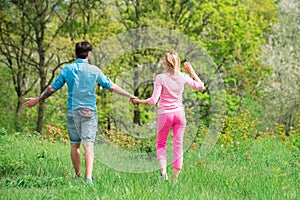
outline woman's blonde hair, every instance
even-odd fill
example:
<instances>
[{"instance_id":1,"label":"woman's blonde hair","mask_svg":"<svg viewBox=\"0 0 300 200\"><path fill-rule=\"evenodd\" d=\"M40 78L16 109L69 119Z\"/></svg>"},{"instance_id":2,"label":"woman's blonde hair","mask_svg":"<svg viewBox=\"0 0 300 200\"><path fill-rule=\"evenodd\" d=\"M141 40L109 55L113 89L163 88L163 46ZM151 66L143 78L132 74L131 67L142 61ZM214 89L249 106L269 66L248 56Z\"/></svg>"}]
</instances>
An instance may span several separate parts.
<instances>
[{"instance_id":1,"label":"woman's blonde hair","mask_svg":"<svg viewBox=\"0 0 300 200\"><path fill-rule=\"evenodd\" d=\"M167 68L166 66L165 71L173 75L177 74L180 70L180 59L179 55L175 52L169 52L165 54L165 58L167 62Z\"/></svg>"}]
</instances>

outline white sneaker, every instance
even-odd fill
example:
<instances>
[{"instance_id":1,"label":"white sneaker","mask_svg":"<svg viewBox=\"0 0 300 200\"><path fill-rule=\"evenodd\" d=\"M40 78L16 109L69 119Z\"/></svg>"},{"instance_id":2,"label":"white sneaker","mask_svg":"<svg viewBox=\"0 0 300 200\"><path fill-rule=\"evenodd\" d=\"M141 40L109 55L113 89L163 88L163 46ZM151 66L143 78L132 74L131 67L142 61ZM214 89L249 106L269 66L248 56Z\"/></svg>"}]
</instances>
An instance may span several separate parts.
<instances>
[{"instance_id":1,"label":"white sneaker","mask_svg":"<svg viewBox=\"0 0 300 200\"><path fill-rule=\"evenodd\" d=\"M167 174L163 175L160 173L160 180L168 181L169 180Z\"/></svg>"}]
</instances>

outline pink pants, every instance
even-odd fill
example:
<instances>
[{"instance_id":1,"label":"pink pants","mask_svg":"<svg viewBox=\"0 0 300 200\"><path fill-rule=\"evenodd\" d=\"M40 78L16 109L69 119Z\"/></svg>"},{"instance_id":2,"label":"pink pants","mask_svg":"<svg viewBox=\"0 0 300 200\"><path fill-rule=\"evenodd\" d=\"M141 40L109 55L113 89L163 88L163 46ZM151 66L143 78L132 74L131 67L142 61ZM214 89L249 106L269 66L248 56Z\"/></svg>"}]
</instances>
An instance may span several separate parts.
<instances>
[{"instance_id":1,"label":"pink pants","mask_svg":"<svg viewBox=\"0 0 300 200\"><path fill-rule=\"evenodd\" d=\"M173 162L172 167L178 169L182 169L183 159L183 149L182 147L184 132L186 124L186 120L184 111L179 111L177 112L166 113L160 114L158 115L157 124L157 141L156 139L157 144L156 148L157 152L157 159L160 160L162 159L167 160L166 149L166 144L169 132L172 127L173 133L173 137L172 141L173 145Z\"/></svg>"}]
</instances>

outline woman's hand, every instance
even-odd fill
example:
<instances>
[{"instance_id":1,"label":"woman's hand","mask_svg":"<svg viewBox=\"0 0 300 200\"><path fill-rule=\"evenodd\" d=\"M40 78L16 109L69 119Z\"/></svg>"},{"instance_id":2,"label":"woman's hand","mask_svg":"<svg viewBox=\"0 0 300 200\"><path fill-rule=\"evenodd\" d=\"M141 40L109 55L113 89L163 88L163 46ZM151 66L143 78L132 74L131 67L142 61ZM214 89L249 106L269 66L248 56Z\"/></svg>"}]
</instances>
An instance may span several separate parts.
<instances>
[{"instance_id":1,"label":"woman's hand","mask_svg":"<svg viewBox=\"0 0 300 200\"><path fill-rule=\"evenodd\" d=\"M184 65L184 69L190 73L192 73L194 71L193 68L189 62L185 62Z\"/></svg>"}]
</instances>

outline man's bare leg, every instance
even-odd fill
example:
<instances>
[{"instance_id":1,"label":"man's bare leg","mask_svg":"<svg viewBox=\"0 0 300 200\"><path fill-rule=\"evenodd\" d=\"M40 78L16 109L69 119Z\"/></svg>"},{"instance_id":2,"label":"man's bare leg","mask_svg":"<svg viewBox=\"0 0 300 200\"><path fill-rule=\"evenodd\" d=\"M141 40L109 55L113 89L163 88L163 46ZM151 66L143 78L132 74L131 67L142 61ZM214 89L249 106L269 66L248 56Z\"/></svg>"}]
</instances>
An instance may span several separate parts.
<instances>
[{"instance_id":1,"label":"man's bare leg","mask_svg":"<svg viewBox=\"0 0 300 200\"><path fill-rule=\"evenodd\" d=\"M71 147L71 151L70 153L72 162L75 172L77 176L81 176L80 167L80 143L78 144L73 144L72 142Z\"/></svg>"},{"instance_id":2,"label":"man's bare leg","mask_svg":"<svg viewBox=\"0 0 300 200\"><path fill-rule=\"evenodd\" d=\"M92 179L92 175L94 159L94 142L84 142L83 145L84 143L85 156L85 160L86 174L86 178Z\"/></svg>"}]
</instances>

